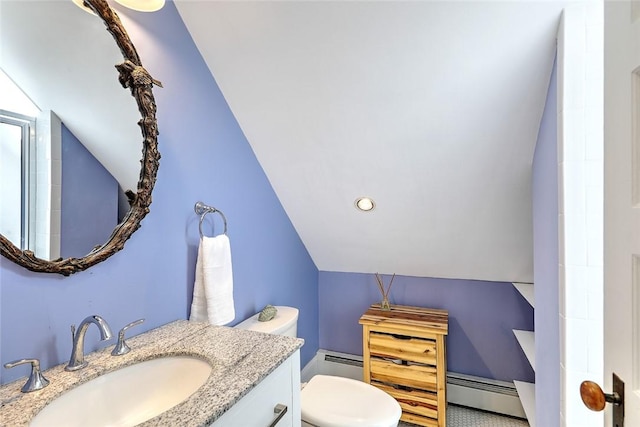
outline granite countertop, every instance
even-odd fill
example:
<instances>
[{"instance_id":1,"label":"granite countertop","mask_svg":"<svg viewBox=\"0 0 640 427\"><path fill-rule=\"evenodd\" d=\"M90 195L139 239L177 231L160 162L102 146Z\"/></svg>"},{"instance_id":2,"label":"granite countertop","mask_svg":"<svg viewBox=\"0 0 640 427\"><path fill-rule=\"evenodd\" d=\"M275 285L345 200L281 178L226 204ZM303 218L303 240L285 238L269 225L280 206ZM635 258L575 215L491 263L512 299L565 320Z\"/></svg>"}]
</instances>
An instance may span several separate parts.
<instances>
[{"instance_id":1,"label":"granite countertop","mask_svg":"<svg viewBox=\"0 0 640 427\"><path fill-rule=\"evenodd\" d=\"M27 378L23 378L0 387L0 425L8 427L27 426L33 417L49 403L66 391L110 371L140 362L166 356L187 355L201 358L208 361L213 367L212 372L205 384L187 399L171 409L140 425L145 427L158 426L207 426L217 419L292 354L303 345L302 339L187 321L179 320L134 337L128 338L127 342L133 351L123 356L114 357L110 355L113 345L85 356L88 366L81 370L73 372L64 371L64 363L43 372L50 384L42 390L21 394L20 389Z\"/></svg>"}]
</instances>

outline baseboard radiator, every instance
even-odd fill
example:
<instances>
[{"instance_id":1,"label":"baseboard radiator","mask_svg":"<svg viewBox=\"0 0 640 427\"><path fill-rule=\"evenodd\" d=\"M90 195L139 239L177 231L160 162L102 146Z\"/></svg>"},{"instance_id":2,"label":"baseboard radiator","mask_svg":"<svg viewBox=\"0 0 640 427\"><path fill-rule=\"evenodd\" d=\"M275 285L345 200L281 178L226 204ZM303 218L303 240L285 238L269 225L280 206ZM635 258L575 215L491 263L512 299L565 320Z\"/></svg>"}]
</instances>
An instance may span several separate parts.
<instances>
[{"instance_id":1,"label":"baseboard radiator","mask_svg":"<svg viewBox=\"0 0 640 427\"><path fill-rule=\"evenodd\" d=\"M451 403L521 418L526 418L515 387L512 383L451 372L447 372L447 401ZM362 370L363 366L362 357L354 355L324 350L319 350L315 357L303 369L301 375L302 380L306 382L314 375L319 374L339 376L362 380L363 376Z\"/></svg>"}]
</instances>

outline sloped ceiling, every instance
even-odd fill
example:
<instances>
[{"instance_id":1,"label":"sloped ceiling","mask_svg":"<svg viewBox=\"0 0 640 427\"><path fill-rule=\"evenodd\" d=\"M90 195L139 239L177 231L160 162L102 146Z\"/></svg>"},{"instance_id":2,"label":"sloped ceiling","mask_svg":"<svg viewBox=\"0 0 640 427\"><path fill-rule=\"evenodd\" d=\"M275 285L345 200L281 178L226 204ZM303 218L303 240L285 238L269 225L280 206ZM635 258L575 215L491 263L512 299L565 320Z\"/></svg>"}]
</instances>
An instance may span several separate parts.
<instances>
[{"instance_id":1,"label":"sloped ceiling","mask_svg":"<svg viewBox=\"0 0 640 427\"><path fill-rule=\"evenodd\" d=\"M508 281L532 281L532 225L531 178L532 160L555 53L555 39L563 4L551 1L535 2L330 1L256 2L176 0L176 6L290 218L320 271L397 273L402 275ZM355 210L354 201L360 196L371 196L378 206L368 214Z\"/></svg>"}]
</instances>

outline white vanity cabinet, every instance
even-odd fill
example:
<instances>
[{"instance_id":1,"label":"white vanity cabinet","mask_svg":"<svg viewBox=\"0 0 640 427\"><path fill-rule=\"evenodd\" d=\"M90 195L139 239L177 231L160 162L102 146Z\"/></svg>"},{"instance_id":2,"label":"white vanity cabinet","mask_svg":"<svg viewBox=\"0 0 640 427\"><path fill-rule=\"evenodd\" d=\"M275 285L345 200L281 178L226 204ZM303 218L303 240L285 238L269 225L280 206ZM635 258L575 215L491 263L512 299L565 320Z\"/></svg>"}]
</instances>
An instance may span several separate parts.
<instances>
[{"instance_id":1,"label":"white vanity cabinet","mask_svg":"<svg viewBox=\"0 0 640 427\"><path fill-rule=\"evenodd\" d=\"M211 425L213 427L300 427L301 423L300 400L300 355L298 350L280 365ZM273 423L277 415L273 412L278 404L286 406L287 410L283 417L275 425Z\"/></svg>"}]
</instances>

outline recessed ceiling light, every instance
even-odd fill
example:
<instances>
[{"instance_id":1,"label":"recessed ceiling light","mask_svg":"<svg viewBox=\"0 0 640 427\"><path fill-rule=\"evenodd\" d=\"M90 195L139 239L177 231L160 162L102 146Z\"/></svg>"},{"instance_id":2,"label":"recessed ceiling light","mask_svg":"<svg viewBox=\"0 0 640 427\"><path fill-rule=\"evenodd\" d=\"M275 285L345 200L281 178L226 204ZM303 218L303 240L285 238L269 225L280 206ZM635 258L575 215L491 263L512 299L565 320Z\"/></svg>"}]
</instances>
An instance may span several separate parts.
<instances>
[{"instance_id":1,"label":"recessed ceiling light","mask_svg":"<svg viewBox=\"0 0 640 427\"><path fill-rule=\"evenodd\" d=\"M146 12L152 12L160 10L165 4L165 0L116 0L116 2L126 7L137 11ZM71 0L79 7L87 12L96 15L91 8L84 5L84 0Z\"/></svg>"},{"instance_id":2,"label":"recessed ceiling light","mask_svg":"<svg viewBox=\"0 0 640 427\"><path fill-rule=\"evenodd\" d=\"M357 199L356 198L355 204L356 208L360 210L365 212L373 210L375 207L375 203L372 198L366 197L361 197Z\"/></svg>"}]
</instances>

